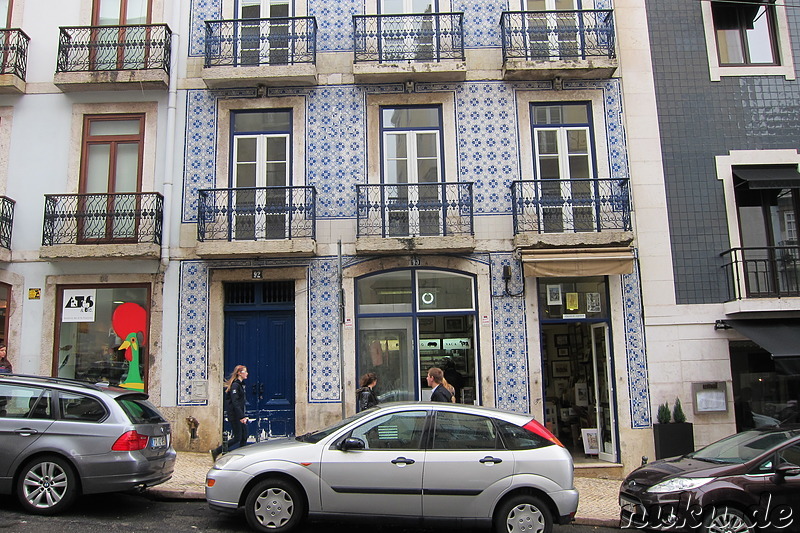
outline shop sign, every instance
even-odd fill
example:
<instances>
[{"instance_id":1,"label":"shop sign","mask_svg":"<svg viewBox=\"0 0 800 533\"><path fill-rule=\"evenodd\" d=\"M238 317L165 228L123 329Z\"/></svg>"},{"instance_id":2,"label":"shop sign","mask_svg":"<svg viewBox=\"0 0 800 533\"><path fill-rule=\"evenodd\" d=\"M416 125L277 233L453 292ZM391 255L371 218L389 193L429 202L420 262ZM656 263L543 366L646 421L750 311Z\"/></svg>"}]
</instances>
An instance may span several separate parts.
<instances>
[{"instance_id":1,"label":"shop sign","mask_svg":"<svg viewBox=\"0 0 800 533\"><path fill-rule=\"evenodd\" d=\"M442 340L443 345L442 349L446 350L461 349L469 349L471 346L471 339L467 338L447 338Z\"/></svg>"},{"instance_id":2,"label":"shop sign","mask_svg":"<svg viewBox=\"0 0 800 533\"><path fill-rule=\"evenodd\" d=\"M96 289L64 289L63 293L62 318L62 322L95 322L95 314Z\"/></svg>"}]
</instances>

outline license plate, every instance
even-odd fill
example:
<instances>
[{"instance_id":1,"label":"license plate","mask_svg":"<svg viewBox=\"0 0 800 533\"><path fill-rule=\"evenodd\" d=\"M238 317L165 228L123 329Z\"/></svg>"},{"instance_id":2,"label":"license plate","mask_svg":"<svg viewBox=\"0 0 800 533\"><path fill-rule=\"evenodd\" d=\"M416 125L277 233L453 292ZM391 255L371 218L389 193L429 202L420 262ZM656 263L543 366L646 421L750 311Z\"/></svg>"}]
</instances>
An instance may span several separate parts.
<instances>
[{"instance_id":1,"label":"license plate","mask_svg":"<svg viewBox=\"0 0 800 533\"><path fill-rule=\"evenodd\" d=\"M167 444L166 436L157 436L155 437L151 437L150 442L150 447L153 448L158 448L165 447Z\"/></svg>"}]
</instances>

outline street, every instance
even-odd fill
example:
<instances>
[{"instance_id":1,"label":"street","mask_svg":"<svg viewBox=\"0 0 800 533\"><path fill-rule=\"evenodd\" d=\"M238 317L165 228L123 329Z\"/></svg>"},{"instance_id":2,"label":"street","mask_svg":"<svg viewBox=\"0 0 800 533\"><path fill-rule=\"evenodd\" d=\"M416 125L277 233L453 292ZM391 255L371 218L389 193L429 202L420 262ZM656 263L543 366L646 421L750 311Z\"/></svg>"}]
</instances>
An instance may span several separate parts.
<instances>
[{"instance_id":1,"label":"street","mask_svg":"<svg viewBox=\"0 0 800 533\"><path fill-rule=\"evenodd\" d=\"M24 514L14 498L9 496L0 499L0 531L15 533L107 533L112 523L115 531L128 530L139 532L179 533L200 531L209 532L240 532L250 530L243 515L228 515L211 511L203 501L157 501L143 495L125 494L104 494L82 497L68 513L54 517L46 517ZM310 523L306 522L298 533L350 533L354 526L350 524ZM602 528L590 526L556 526L553 533L603 533L617 530L613 528ZM381 531L396 533L426 532L445 533L465 533L463 529L448 530L440 528L428 530L394 527L381 527Z\"/></svg>"}]
</instances>

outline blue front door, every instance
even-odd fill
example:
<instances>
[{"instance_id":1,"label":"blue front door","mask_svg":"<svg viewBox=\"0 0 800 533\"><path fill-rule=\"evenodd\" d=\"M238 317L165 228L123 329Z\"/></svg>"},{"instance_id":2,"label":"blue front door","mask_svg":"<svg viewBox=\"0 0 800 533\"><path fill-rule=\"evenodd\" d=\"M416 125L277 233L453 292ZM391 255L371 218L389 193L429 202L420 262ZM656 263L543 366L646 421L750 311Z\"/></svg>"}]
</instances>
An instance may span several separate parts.
<instances>
[{"instance_id":1,"label":"blue front door","mask_svg":"<svg viewBox=\"0 0 800 533\"><path fill-rule=\"evenodd\" d=\"M258 441L271 437L293 435L295 430L294 397L294 312L286 310L225 310L225 371L227 376L237 364L247 365L249 373L246 383L247 415L251 420L248 432Z\"/></svg>"}]
</instances>

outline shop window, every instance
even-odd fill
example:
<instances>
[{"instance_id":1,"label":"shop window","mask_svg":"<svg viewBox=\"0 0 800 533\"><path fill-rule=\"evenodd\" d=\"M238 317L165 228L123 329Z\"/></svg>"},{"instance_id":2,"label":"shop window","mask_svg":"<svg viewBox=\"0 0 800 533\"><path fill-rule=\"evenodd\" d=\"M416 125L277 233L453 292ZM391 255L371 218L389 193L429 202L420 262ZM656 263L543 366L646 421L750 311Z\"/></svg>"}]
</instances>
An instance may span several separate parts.
<instances>
[{"instance_id":1,"label":"shop window","mask_svg":"<svg viewBox=\"0 0 800 533\"><path fill-rule=\"evenodd\" d=\"M54 350L53 375L90 382L102 382L139 390L144 389L149 358L149 317L150 307L148 286L104 286L100 287L59 287L56 332L57 343Z\"/></svg>"},{"instance_id":2,"label":"shop window","mask_svg":"<svg viewBox=\"0 0 800 533\"><path fill-rule=\"evenodd\" d=\"M583 319L608 318L608 301L605 277L584 277L580 278L541 278L538 287L538 293L540 308L545 319Z\"/></svg>"},{"instance_id":3,"label":"shop window","mask_svg":"<svg viewBox=\"0 0 800 533\"><path fill-rule=\"evenodd\" d=\"M8 319L11 314L11 286L0 282L0 343L4 344L8 344Z\"/></svg>"}]
</instances>

